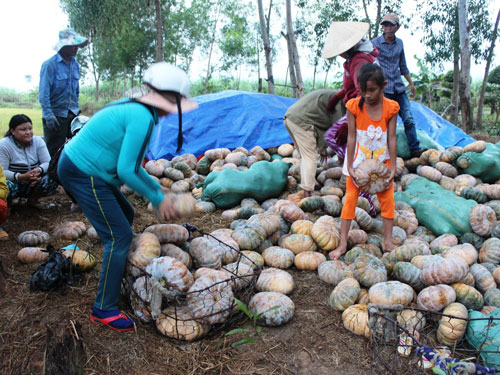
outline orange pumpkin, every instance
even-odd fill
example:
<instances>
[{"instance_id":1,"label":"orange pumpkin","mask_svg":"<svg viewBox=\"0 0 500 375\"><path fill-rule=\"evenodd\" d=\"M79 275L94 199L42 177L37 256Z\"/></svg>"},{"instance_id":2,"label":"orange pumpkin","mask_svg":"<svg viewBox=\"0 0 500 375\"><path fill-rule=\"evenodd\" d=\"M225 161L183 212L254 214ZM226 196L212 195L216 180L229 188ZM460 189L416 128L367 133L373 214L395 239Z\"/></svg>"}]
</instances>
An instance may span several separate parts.
<instances>
[{"instance_id":1,"label":"orange pumpkin","mask_svg":"<svg viewBox=\"0 0 500 375\"><path fill-rule=\"evenodd\" d=\"M34 263L43 262L47 260L49 255L48 251L46 249L39 247L25 247L18 251L17 257L20 262L26 264Z\"/></svg>"},{"instance_id":2,"label":"orange pumpkin","mask_svg":"<svg viewBox=\"0 0 500 375\"><path fill-rule=\"evenodd\" d=\"M469 267L467 263L464 259L457 257L451 257L447 258L443 258L436 262L427 263L422 269L421 278L427 285L448 284L454 283L459 281L465 277L469 271Z\"/></svg>"},{"instance_id":3,"label":"orange pumpkin","mask_svg":"<svg viewBox=\"0 0 500 375\"><path fill-rule=\"evenodd\" d=\"M146 228L143 232L153 233L158 239L161 244L167 243L171 243L177 245L181 245L185 243L189 238L189 233L186 228L180 225L176 224L155 224Z\"/></svg>"},{"instance_id":4,"label":"orange pumpkin","mask_svg":"<svg viewBox=\"0 0 500 375\"><path fill-rule=\"evenodd\" d=\"M440 311L447 306L456 300L456 292L450 285L440 284L427 287L420 292L417 297L417 307L421 309L428 310L436 312Z\"/></svg>"},{"instance_id":5,"label":"orange pumpkin","mask_svg":"<svg viewBox=\"0 0 500 375\"><path fill-rule=\"evenodd\" d=\"M290 294L293 290L295 285L293 278L291 274L283 270L274 268L269 268L262 271L259 276L256 285L256 290L262 292L277 292L285 294Z\"/></svg>"},{"instance_id":6,"label":"orange pumpkin","mask_svg":"<svg viewBox=\"0 0 500 375\"><path fill-rule=\"evenodd\" d=\"M367 159L358 165L355 172L357 185L359 186L360 190L371 194L375 194L387 190L391 184L388 180L390 173L390 169L383 163L375 159Z\"/></svg>"},{"instance_id":7,"label":"orange pumpkin","mask_svg":"<svg viewBox=\"0 0 500 375\"><path fill-rule=\"evenodd\" d=\"M156 325L159 332L165 336L178 340L187 341L193 341L203 337L210 331L210 325L201 322L197 320L194 320L188 310L184 307L169 306L169 307L163 310L156 321Z\"/></svg>"},{"instance_id":8,"label":"orange pumpkin","mask_svg":"<svg viewBox=\"0 0 500 375\"><path fill-rule=\"evenodd\" d=\"M300 270L316 270L320 264L326 261L326 257L322 254L318 252L310 251L306 251L300 253L295 256L294 261L295 267Z\"/></svg>"},{"instance_id":9,"label":"orange pumpkin","mask_svg":"<svg viewBox=\"0 0 500 375\"><path fill-rule=\"evenodd\" d=\"M468 319L468 312L466 307L460 303L454 302L449 305L444 309L443 314L448 316L442 316L438 328L436 336L439 343L453 347L463 338L467 327Z\"/></svg>"},{"instance_id":10,"label":"orange pumpkin","mask_svg":"<svg viewBox=\"0 0 500 375\"><path fill-rule=\"evenodd\" d=\"M342 320L345 328L355 334L369 338L371 335L371 331L368 325L368 321L369 319L367 305L365 304L356 304L349 307L343 311L342 316Z\"/></svg>"},{"instance_id":11,"label":"orange pumpkin","mask_svg":"<svg viewBox=\"0 0 500 375\"><path fill-rule=\"evenodd\" d=\"M82 236L86 231L86 227L84 223L80 221L72 221L60 224L55 228L55 229L53 234L54 238L61 240L76 240Z\"/></svg>"},{"instance_id":12,"label":"orange pumpkin","mask_svg":"<svg viewBox=\"0 0 500 375\"><path fill-rule=\"evenodd\" d=\"M311 230L311 235L314 240L322 250L326 251L335 249L338 245L340 240L340 235L337 229L334 221L332 217L328 215L324 215L319 218L314 224Z\"/></svg>"}]
</instances>

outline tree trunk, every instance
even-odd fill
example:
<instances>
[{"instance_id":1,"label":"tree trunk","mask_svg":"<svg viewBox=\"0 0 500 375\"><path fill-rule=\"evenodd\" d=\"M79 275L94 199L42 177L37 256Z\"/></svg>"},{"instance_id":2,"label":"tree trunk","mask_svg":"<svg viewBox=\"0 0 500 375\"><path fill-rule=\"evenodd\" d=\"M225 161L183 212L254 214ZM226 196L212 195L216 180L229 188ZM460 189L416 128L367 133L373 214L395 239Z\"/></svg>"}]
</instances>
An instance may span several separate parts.
<instances>
[{"instance_id":1,"label":"tree trunk","mask_svg":"<svg viewBox=\"0 0 500 375\"><path fill-rule=\"evenodd\" d=\"M291 4L291 0L286 0L286 8L287 30L288 36L291 49L293 65L295 69L296 82L297 88L297 97L300 98L304 95L303 82L301 72L298 50L292 22Z\"/></svg>"},{"instance_id":2,"label":"tree trunk","mask_svg":"<svg viewBox=\"0 0 500 375\"><path fill-rule=\"evenodd\" d=\"M212 33L212 36L210 41L210 45L208 61L207 66L207 72L204 84L204 94L207 94L208 90L208 84L211 74L211 59L215 42L217 29L218 20L220 15L220 10L221 6L220 1L217 5L216 14L216 16Z\"/></svg>"},{"instance_id":3,"label":"tree trunk","mask_svg":"<svg viewBox=\"0 0 500 375\"><path fill-rule=\"evenodd\" d=\"M500 8L496 20L493 32L491 38L491 45L488 53L484 76L482 84L478 103L478 107L476 125L477 130L482 128L482 113L483 109L485 92L487 83L488 76L495 45L500 17Z\"/></svg>"},{"instance_id":4,"label":"tree trunk","mask_svg":"<svg viewBox=\"0 0 500 375\"><path fill-rule=\"evenodd\" d=\"M262 0L257 0L258 4L259 17L261 32L264 48L266 60L267 77L268 85L268 91L270 94L274 94L274 81L272 69L271 52L270 42L269 38L268 29L264 16L264 12L262 2Z\"/></svg>"},{"instance_id":5,"label":"tree trunk","mask_svg":"<svg viewBox=\"0 0 500 375\"><path fill-rule=\"evenodd\" d=\"M454 59L453 88L452 93L451 102L453 106L450 117L450 122L456 125L458 124L459 102L459 91L460 79L459 56L459 50L455 48L454 53Z\"/></svg>"},{"instance_id":6,"label":"tree trunk","mask_svg":"<svg viewBox=\"0 0 500 375\"><path fill-rule=\"evenodd\" d=\"M459 0L458 6L459 20L459 33L460 39L461 61L460 82L459 93L462 112L462 125L465 131L469 133L472 129L473 121L473 116L471 102L470 73L470 67L471 57L469 43L470 22L467 18L468 12L468 5L467 0Z\"/></svg>"},{"instance_id":7,"label":"tree trunk","mask_svg":"<svg viewBox=\"0 0 500 375\"><path fill-rule=\"evenodd\" d=\"M297 91L297 84L295 72L295 68L293 58L293 51L290 40L290 35L288 34L281 33L284 38L285 38L287 42L288 58L288 70L290 78L290 84L292 91L291 97L296 98L298 94Z\"/></svg>"},{"instance_id":8,"label":"tree trunk","mask_svg":"<svg viewBox=\"0 0 500 375\"><path fill-rule=\"evenodd\" d=\"M374 38L378 36L378 34L380 26L381 16L382 4L382 0L377 0L377 12L375 24Z\"/></svg>"},{"instance_id":9,"label":"tree trunk","mask_svg":"<svg viewBox=\"0 0 500 375\"><path fill-rule=\"evenodd\" d=\"M44 375L83 375L84 371L84 366L86 362L86 356L81 339L80 327L79 323L66 320L66 321L54 323L47 326L46 345L44 367Z\"/></svg>"},{"instance_id":10,"label":"tree trunk","mask_svg":"<svg viewBox=\"0 0 500 375\"><path fill-rule=\"evenodd\" d=\"M163 21L161 9L161 0L155 0L155 11L156 31L157 35L156 36L156 62L164 61L163 40Z\"/></svg>"},{"instance_id":11,"label":"tree trunk","mask_svg":"<svg viewBox=\"0 0 500 375\"><path fill-rule=\"evenodd\" d=\"M371 27L371 23L368 12L367 5L367 0L362 0L362 2L365 14L366 20L369 24L369 38L370 40L374 38L372 38ZM378 35L376 35L372 37L376 37Z\"/></svg>"},{"instance_id":12,"label":"tree trunk","mask_svg":"<svg viewBox=\"0 0 500 375\"><path fill-rule=\"evenodd\" d=\"M327 87L327 83L328 75L331 65L329 65L326 70L325 75L325 77L323 87L325 88Z\"/></svg>"},{"instance_id":13,"label":"tree trunk","mask_svg":"<svg viewBox=\"0 0 500 375\"><path fill-rule=\"evenodd\" d=\"M313 75L312 91L313 90L315 90L316 77L317 71L317 64L318 66L317 62L314 66Z\"/></svg>"}]
</instances>

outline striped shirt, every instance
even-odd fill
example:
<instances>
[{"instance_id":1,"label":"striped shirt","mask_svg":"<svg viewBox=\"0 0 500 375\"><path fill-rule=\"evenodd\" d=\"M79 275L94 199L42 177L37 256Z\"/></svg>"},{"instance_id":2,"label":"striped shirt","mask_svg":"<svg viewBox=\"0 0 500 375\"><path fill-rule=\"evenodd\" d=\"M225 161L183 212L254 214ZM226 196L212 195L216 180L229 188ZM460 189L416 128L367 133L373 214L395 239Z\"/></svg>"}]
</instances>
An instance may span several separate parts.
<instances>
[{"instance_id":1,"label":"striped shirt","mask_svg":"<svg viewBox=\"0 0 500 375\"><path fill-rule=\"evenodd\" d=\"M403 43L401 39L397 38L391 43L386 42L384 36L382 35L373 39L372 43L379 51L378 62L385 74L388 82L385 89L385 93L392 94L397 94L405 92L406 88L402 80L401 75L409 74L406 62Z\"/></svg>"}]
</instances>

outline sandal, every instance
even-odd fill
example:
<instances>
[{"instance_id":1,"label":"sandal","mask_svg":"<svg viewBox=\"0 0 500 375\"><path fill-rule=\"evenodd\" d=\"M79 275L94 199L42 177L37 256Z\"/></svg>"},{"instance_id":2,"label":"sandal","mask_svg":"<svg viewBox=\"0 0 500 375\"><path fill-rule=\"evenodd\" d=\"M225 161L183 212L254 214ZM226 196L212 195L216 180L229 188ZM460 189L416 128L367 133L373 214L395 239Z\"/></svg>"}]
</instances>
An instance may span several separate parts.
<instances>
[{"instance_id":1,"label":"sandal","mask_svg":"<svg viewBox=\"0 0 500 375\"><path fill-rule=\"evenodd\" d=\"M94 308L90 314L90 319L91 323L95 324L99 323L113 330L120 332L125 332L130 331L135 329L135 322L125 314L119 311L120 310L104 311ZM97 315L101 315L102 317L98 317ZM103 315L110 315L108 316L102 316Z\"/></svg>"},{"instance_id":2,"label":"sandal","mask_svg":"<svg viewBox=\"0 0 500 375\"><path fill-rule=\"evenodd\" d=\"M36 208L42 210L47 210L56 206L54 203L49 203L36 201L34 202L27 201L27 205L31 207Z\"/></svg>"}]
</instances>

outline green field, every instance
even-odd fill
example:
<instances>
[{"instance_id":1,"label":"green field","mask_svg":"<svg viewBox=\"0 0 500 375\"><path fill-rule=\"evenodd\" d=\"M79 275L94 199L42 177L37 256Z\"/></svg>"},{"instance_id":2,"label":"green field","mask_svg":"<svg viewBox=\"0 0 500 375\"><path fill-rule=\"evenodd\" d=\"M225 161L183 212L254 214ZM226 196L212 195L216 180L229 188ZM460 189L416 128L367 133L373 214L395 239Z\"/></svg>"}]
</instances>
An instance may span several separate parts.
<instances>
[{"instance_id":1,"label":"green field","mask_svg":"<svg viewBox=\"0 0 500 375\"><path fill-rule=\"evenodd\" d=\"M41 109L23 108L0 108L0 139L5 134L8 129L10 120L13 115L20 114L24 114L28 116L32 120L34 129L34 134L38 136L43 136L42 115Z\"/></svg>"}]
</instances>

